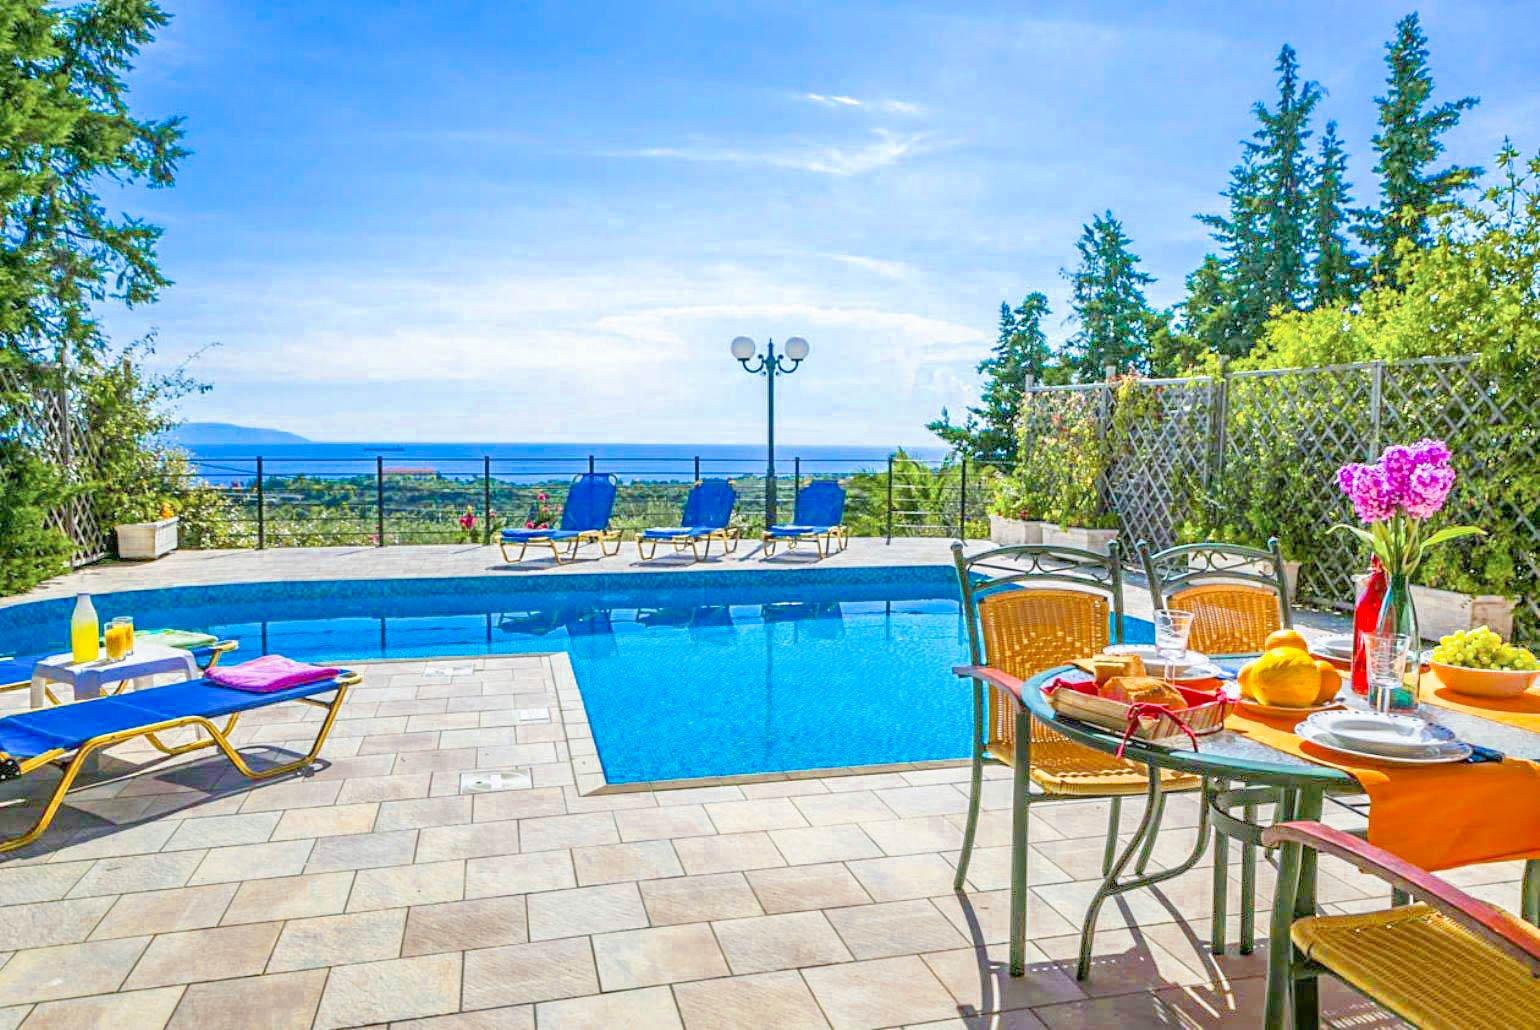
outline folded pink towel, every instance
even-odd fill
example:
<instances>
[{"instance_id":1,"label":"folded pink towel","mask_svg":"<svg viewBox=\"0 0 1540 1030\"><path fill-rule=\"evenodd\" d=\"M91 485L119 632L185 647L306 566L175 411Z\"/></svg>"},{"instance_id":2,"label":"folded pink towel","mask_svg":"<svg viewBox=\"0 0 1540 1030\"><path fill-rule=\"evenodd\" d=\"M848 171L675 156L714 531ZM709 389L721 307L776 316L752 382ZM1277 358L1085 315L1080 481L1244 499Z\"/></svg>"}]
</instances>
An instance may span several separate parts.
<instances>
[{"instance_id":1,"label":"folded pink towel","mask_svg":"<svg viewBox=\"0 0 1540 1030\"><path fill-rule=\"evenodd\" d=\"M206 673L207 680L221 686L256 693L268 693L335 678L339 672L337 668L322 667L294 661L279 655L268 655L231 666L217 666Z\"/></svg>"}]
</instances>

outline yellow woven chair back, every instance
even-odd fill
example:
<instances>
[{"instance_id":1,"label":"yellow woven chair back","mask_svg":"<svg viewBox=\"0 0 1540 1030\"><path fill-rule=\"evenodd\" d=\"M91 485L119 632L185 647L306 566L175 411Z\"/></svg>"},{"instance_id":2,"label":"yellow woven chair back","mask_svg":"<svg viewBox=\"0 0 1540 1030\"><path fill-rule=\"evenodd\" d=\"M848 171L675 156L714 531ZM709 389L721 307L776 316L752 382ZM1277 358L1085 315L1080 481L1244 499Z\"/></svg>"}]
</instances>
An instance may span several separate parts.
<instances>
[{"instance_id":1,"label":"yellow woven chair back","mask_svg":"<svg viewBox=\"0 0 1540 1030\"><path fill-rule=\"evenodd\" d=\"M1109 600L1091 592L1068 589L1024 589L1004 591L986 596L978 601L978 614L987 664L1023 680L1050 668L1097 653L1109 644ZM1013 712L991 691L987 745L995 755L1007 761L1013 753L1015 729ZM1072 742L1033 719L1030 724L1033 745L1050 743L1084 752L1088 761L1101 753Z\"/></svg>"},{"instance_id":2,"label":"yellow woven chair back","mask_svg":"<svg viewBox=\"0 0 1540 1030\"><path fill-rule=\"evenodd\" d=\"M1194 617L1189 644L1192 649L1212 655L1260 652L1268 635L1282 627L1277 592L1262 587L1239 584L1215 583L1177 590L1165 598L1166 607L1194 612Z\"/></svg>"}]
</instances>

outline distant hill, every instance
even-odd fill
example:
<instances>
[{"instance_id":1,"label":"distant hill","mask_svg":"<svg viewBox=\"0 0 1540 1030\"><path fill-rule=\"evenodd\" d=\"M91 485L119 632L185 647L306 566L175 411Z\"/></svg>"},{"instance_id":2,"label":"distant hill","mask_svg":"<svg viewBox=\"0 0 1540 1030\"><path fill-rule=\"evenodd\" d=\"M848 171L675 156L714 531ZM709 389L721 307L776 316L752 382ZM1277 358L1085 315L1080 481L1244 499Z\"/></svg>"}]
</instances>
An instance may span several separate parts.
<instances>
[{"instance_id":1,"label":"distant hill","mask_svg":"<svg viewBox=\"0 0 1540 1030\"><path fill-rule=\"evenodd\" d=\"M307 438L288 432L271 429L250 427L218 422L188 422L172 430L169 436L174 444L186 446L238 444L289 444L310 442Z\"/></svg>"}]
</instances>

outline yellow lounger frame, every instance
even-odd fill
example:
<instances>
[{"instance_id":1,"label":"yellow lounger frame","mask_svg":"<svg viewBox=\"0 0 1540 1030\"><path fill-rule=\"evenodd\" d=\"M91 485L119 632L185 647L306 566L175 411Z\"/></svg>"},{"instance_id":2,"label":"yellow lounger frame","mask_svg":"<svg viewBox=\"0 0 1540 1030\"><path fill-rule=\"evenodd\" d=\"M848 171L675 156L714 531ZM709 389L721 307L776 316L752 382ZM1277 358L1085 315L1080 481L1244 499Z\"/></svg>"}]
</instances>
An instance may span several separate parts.
<instances>
[{"instance_id":1,"label":"yellow lounger frame","mask_svg":"<svg viewBox=\"0 0 1540 1030\"><path fill-rule=\"evenodd\" d=\"M232 714L222 731L206 716L179 717L92 738L73 751L60 749L16 761L18 771L11 778L19 778L46 765L63 763L63 775L33 827L20 835L0 841L0 853L26 846L41 837L53 820L85 764L96 752L142 736L165 755L173 756L216 745L236 769L249 779L262 780L288 774L312 764L325 744L350 687L362 682L359 674L347 673L337 678L334 696L329 702L309 697L296 698L292 700L326 709L326 714L314 742L306 755L296 760L259 771L249 765L226 737L242 713ZM207 732L208 738L170 747L160 742L157 735L183 727L195 727ZM10 759L1 751L0 760Z\"/></svg>"},{"instance_id":2,"label":"yellow lounger frame","mask_svg":"<svg viewBox=\"0 0 1540 1030\"><path fill-rule=\"evenodd\" d=\"M847 527L839 525L820 533L810 533L791 536L785 535L774 536L768 531L763 532L761 537L765 557L773 557L778 543L785 543L788 551L795 551L799 542L812 542L820 560L837 551L843 551L847 548L849 537Z\"/></svg>"},{"instance_id":3,"label":"yellow lounger frame","mask_svg":"<svg viewBox=\"0 0 1540 1030\"><path fill-rule=\"evenodd\" d=\"M504 561L511 564L523 560L529 545L549 546L556 564L574 560L579 546L586 543L598 543L603 556L612 556L620 552L623 531L618 529L580 531L568 541L559 541L551 537L533 536L517 541L498 540ZM517 557L510 557L509 549L515 541L521 547ZM569 543L564 557L559 544L564 542ZM612 550L607 545L612 541L614 545Z\"/></svg>"},{"instance_id":4,"label":"yellow lounger frame","mask_svg":"<svg viewBox=\"0 0 1540 1030\"><path fill-rule=\"evenodd\" d=\"M704 534L686 535L663 538L646 538L639 532L636 538L639 556L642 561L651 560L656 554L657 547L660 543L669 542L673 544L675 553L682 553L687 547L691 552L695 561L699 561L704 557L709 557L712 540L721 540L723 547L723 553L730 554L735 552L741 537L740 527L731 526L723 529L712 530ZM704 542L704 551L697 546ZM652 544L650 551L646 548L646 544Z\"/></svg>"}]
</instances>

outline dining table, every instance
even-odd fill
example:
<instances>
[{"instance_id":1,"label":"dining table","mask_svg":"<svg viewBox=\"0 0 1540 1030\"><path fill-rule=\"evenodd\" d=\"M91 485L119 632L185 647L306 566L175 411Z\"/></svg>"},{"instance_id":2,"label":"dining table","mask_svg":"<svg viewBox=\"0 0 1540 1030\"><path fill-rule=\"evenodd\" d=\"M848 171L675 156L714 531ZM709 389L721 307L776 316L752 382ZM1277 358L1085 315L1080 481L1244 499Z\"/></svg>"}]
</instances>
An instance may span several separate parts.
<instances>
[{"instance_id":1,"label":"dining table","mask_svg":"<svg viewBox=\"0 0 1540 1030\"><path fill-rule=\"evenodd\" d=\"M1414 790L1385 794L1384 783L1420 782L1396 769L1338 755L1296 737L1290 719L1257 719L1240 710L1233 711L1224 728L1178 747L1157 745L1057 713L1044 687L1085 676L1077 666L1065 665L1044 671L1022 683L1021 700L1031 716L1072 741L1140 763L1202 777L1204 787L1198 834L1213 826L1216 865L1228 862L1228 842L1235 841L1243 851L1240 918L1241 950L1250 951L1254 940L1254 862L1265 826L1258 817L1270 805L1274 822L1320 819L1326 798L1369 795L1370 841L1375 842L1375 798L1393 797L1397 822L1386 831L1408 833L1406 849L1433 847L1441 862L1459 862L1458 842L1442 850L1439 827L1417 827L1417 812L1406 810L1424 797ZM1540 691L1532 691L1519 703L1448 696L1430 671L1423 674L1416 717L1441 726L1476 750L1458 769L1439 766L1438 795L1429 797L1473 829L1465 838L1505 839L1505 821L1516 817L1511 805L1460 804L1462 783L1479 799L1485 789L1505 790L1505 772L1540 776ZM1286 843L1278 855L1278 894L1295 898L1291 911L1274 906L1270 929L1265 1026L1281 1026L1290 1002L1291 925L1296 918L1316 913L1316 857L1314 852ZM1520 910L1527 921L1540 924L1540 849L1515 838L1513 855L1479 853L1474 861L1525 858ZM1156 883L1161 877L1122 878L1123 861L1108 870L1087 911L1087 925L1094 925L1102 905L1113 896ZM1162 804L1160 776L1149 776L1149 798L1135 840L1152 830ZM1213 948L1223 951L1227 903L1222 888L1213 897ZM1211 656L1227 679L1256 655ZM1347 709L1368 710L1368 702L1344 683L1335 701ZM1524 832L1540 838L1540 825L1529 826L1525 817ZM1415 863L1418 855L1401 855Z\"/></svg>"}]
</instances>

